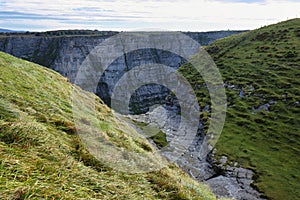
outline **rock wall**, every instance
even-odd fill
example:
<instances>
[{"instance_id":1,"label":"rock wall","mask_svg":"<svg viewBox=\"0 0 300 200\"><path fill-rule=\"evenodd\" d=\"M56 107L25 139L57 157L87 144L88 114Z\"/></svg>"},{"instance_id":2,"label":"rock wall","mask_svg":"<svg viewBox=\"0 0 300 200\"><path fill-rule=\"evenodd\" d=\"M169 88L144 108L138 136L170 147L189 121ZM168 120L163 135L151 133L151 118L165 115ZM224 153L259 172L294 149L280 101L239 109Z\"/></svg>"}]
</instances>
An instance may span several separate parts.
<instances>
[{"instance_id":1,"label":"rock wall","mask_svg":"<svg viewBox=\"0 0 300 200\"><path fill-rule=\"evenodd\" d=\"M63 36L47 35L47 33L37 33L19 34L15 33L9 34L0 34L0 51L2 51L23 59L48 67L58 72L62 75L69 78L70 82L74 83L78 70L85 58L92 50L106 39L118 33L116 32L102 32L98 35L85 35L77 36L67 35ZM177 55L156 49L142 49L124 54L112 63L100 79L96 93L99 96L110 106L110 98L112 90L122 75L134 67L143 64L158 63L166 65L176 69L186 62L186 60ZM147 112L150 106L154 104L162 103L170 91L162 86L156 85L148 85L137 90L130 102L132 112L139 113ZM184 33L203 45L206 45L220 38L239 33L242 31L218 31L216 32L190 32Z\"/></svg>"},{"instance_id":2,"label":"rock wall","mask_svg":"<svg viewBox=\"0 0 300 200\"><path fill-rule=\"evenodd\" d=\"M102 42L109 36L90 36L92 37L84 36L62 37L42 37L31 35L15 35L13 34L9 36L0 36L0 51L2 51L23 59L48 67L58 72L62 75L69 78L73 83L78 69L83 61L92 49L93 49Z\"/></svg>"}]
</instances>

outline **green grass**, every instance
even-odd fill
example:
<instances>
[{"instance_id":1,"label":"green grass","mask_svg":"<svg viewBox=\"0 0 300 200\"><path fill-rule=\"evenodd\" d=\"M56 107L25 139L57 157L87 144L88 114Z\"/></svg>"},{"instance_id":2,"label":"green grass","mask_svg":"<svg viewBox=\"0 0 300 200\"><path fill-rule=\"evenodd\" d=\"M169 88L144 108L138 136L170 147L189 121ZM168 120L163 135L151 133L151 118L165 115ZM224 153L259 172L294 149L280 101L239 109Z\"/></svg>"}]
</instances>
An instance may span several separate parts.
<instances>
[{"instance_id":1,"label":"green grass","mask_svg":"<svg viewBox=\"0 0 300 200\"><path fill-rule=\"evenodd\" d=\"M300 24L300 19L296 19L269 26L245 33L218 40L206 48L214 60L220 71L225 83L236 86L232 89L226 89L228 104L227 116L224 128L217 144L217 156L227 155L232 163L236 161L242 166L254 170L256 173L254 186L270 199L284 200L291 200L300 199L300 139ZM196 91L199 103L203 106L209 102L208 93L200 76L188 64L179 69L188 79ZM271 101L277 101L269 107L269 111L252 110ZM206 113L201 114L207 127L209 122ZM243 87L245 97L240 97L239 93Z\"/></svg>"},{"instance_id":2,"label":"green grass","mask_svg":"<svg viewBox=\"0 0 300 200\"><path fill-rule=\"evenodd\" d=\"M141 130L141 134L147 138L151 139L159 149L160 149L167 146L168 144L166 137L166 134L156 127L155 126L149 125L143 122L138 122L140 121L125 119L136 126Z\"/></svg>"},{"instance_id":3,"label":"green grass","mask_svg":"<svg viewBox=\"0 0 300 200\"><path fill-rule=\"evenodd\" d=\"M155 135L150 137L157 146L158 148L162 148L167 146L168 144L168 143L166 139L166 134L164 132L160 131Z\"/></svg>"},{"instance_id":4,"label":"green grass","mask_svg":"<svg viewBox=\"0 0 300 200\"><path fill-rule=\"evenodd\" d=\"M195 182L177 167L171 164L158 171L139 174L129 174L116 171L104 161L96 159L90 152L86 150L77 134L75 125L73 121L71 94L72 90L78 91L91 98L95 98L96 118L87 113L85 117L81 119L82 123L87 125L95 120L98 122L97 130L102 133L110 142L133 151L137 151L146 156L154 150L147 141L140 137L132 137L138 134L132 129L126 128L126 124L113 116L111 110L97 97L90 93L81 91L78 87L70 84L67 79L48 69L13 57L0 52L0 199L140 199L216 199L205 185ZM153 158L160 159L157 154L153 154Z\"/></svg>"}]
</instances>

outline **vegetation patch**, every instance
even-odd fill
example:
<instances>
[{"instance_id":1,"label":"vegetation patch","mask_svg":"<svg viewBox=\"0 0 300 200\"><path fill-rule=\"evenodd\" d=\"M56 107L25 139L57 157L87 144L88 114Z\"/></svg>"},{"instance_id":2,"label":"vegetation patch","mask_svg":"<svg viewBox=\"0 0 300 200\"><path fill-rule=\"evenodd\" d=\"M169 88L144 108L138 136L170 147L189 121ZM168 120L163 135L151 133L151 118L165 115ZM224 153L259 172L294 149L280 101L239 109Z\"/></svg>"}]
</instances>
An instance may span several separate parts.
<instances>
[{"instance_id":1,"label":"vegetation patch","mask_svg":"<svg viewBox=\"0 0 300 200\"><path fill-rule=\"evenodd\" d=\"M151 141L152 139L153 141L156 145L158 148L162 148L167 146L168 144L167 140L166 139L166 134L164 132L160 131L155 135L150 137Z\"/></svg>"},{"instance_id":2,"label":"vegetation patch","mask_svg":"<svg viewBox=\"0 0 300 200\"><path fill-rule=\"evenodd\" d=\"M166 138L166 134L155 126L149 125L146 123L135 120L126 119L128 122L133 124L141 131L140 135L141 134L147 138L148 138L154 142L157 148L161 149L162 148L167 146L168 144L168 142Z\"/></svg>"}]
</instances>

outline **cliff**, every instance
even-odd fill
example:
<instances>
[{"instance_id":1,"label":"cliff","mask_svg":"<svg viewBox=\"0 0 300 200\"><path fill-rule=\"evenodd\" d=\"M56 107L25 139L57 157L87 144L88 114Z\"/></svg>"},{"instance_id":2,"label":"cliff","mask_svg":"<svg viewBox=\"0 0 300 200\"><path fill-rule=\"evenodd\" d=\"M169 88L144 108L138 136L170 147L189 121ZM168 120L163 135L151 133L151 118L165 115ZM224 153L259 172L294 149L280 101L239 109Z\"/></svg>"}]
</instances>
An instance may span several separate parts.
<instances>
[{"instance_id":1,"label":"cliff","mask_svg":"<svg viewBox=\"0 0 300 200\"><path fill-rule=\"evenodd\" d=\"M71 83L74 83L78 70L84 60L91 51L109 37L117 34L117 32L83 31L53 31L41 33L26 33L0 34L0 51L2 51L23 59L48 67L58 72L69 79ZM110 106L110 98L112 89L123 74L134 67L142 64L155 63L159 63L167 65L176 69L187 61L176 54L156 49L140 49L140 50L128 53L120 57L113 63L109 67L106 71L105 76L101 77L96 94ZM170 91L160 86L147 86L137 91L131 102L131 112L138 113L148 111L151 105L162 102ZM203 45L209 44L217 39L242 32L240 31L219 31L215 32L190 32L184 33Z\"/></svg>"}]
</instances>

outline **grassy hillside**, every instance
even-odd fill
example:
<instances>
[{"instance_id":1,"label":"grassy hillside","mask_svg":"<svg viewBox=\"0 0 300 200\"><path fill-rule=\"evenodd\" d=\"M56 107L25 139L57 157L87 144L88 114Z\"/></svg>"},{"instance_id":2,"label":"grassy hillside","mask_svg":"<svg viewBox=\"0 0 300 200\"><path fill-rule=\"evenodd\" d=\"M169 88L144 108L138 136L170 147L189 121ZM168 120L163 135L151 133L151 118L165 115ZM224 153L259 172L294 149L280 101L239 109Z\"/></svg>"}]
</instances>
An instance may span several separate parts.
<instances>
[{"instance_id":1,"label":"grassy hillside","mask_svg":"<svg viewBox=\"0 0 300 200\"><path fill-rule=\"evenodd\" d=\"M300 199L300 105L300 19L296 19L222 39L217 41L206 48L213 58L220 71L226 85L226 91L228 103L228 109L226 121L221 137L216 146L218 156L225 155L229 157L228 164L232 164L236 161L244 167L254 170L256 174L256 181L254 185L270 199L287 200ZM201 87L204 83L200 76L187 65L180 70L192 83L196 91L200 104L204 105L209 102L207 91ZM203 112L201 116L207 119L207 113Z\"/></svg>"},{"instance_id":2,"label":"grassy hillside","mask_svg":"<svg viewBox=\"0 0 300 200\"><path fill-rule=\"evenodd\" d=\"M119 199L215 199L207 187L192 180L178 168L172 165L155 172L140 174L128 174L115 171L105 164L97 160L84 149L76 132L75 126L72 120L72 107L69 93L72 89L80 91L80 89L68 83L67 79L48 69L13 57L0 52L0 199ZM126 124L112 117L111 110L103 104L101 100L93 94L85 92L86 95L96 99L97 116L104 118L107 125L105 129L98 128L100 132L107 135L107 139L116 143L120 142L119 137L127 136L126 141L122 141L122 145L128 145L128 148L147 154L153 150L147 141L139 137L133 138L129 136L136 133L126 133Z\"/></svg>"}]
</instances>

